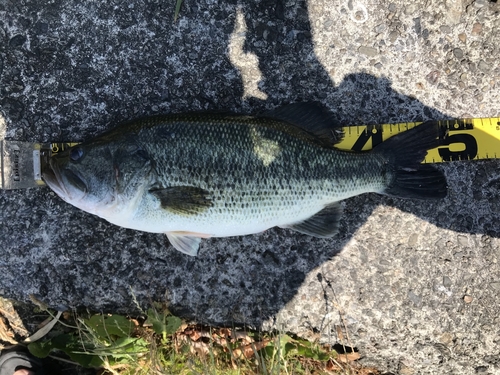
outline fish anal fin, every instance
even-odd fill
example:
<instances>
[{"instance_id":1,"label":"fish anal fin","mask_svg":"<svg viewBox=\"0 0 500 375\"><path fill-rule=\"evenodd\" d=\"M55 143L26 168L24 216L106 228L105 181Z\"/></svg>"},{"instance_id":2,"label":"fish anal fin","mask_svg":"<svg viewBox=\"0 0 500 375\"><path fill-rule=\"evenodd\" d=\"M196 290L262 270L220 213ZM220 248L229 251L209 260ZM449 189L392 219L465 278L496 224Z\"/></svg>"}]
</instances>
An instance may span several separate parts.
<instances>
[{"instance_id":1,"label":"fish anal fin","mask_svg":"<svg viewBox=\"0 0 500 375\"><path fill-rule=\"evenodd\" d=\"M193 257L197 255L201 241L201 237L194 236L183 234L189 232L167 232L166 235L173 247L177 250L183 253Z\"/></svg>"},{"instance_id":2,"label":"fish anal fin","mask_svg":"<svg viewBox=\"0 0 500 375\"><path fill-rule=\"evenodd\" d=\"M338 232L340 219L343 211L340 203L336 202L327 206L309 218L300 222L284 226L281 228L288 228L299 232L308 235L321 238L329 238L333 236Z\"/></svg>"},{"instance_id":3,"label":"fish anal fin","mask_svg":"<svg viewBox=\"0 0 500 375\"><path fill-rule=\"evenodd\" d=\"M202 238L211 238L212 236L211 234L207 234L203 233L186 231L176 231L174 232L169 232L181 236L188 236Z\"/></svg>"},{"instance_id":4,"label":"fish anal fin","mask_svg":"<svg viewBox=\"0 0 500 375\"><path fill-rule=\"evenodd\" d=\"M157 197L160 201L161 207L166 210L179 214L190 215L195 215L203 212L208 208L212 207L213 203L209 196L209 192L199 187L187 186L172 186L170 187L150 190L150 193Z\"/></svg>"}]
</instances>

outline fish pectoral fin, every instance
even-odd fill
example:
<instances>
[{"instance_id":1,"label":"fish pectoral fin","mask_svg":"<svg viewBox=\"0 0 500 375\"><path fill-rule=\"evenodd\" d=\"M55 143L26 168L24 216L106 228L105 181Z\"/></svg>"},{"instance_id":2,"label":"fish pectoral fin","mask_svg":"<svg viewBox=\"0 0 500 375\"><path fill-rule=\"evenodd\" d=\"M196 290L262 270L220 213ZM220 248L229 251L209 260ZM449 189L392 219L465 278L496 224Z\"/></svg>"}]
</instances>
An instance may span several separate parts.
<instances>
[{"instance_id":1,"label":"fish pectoral fin","mask_svg":"<svg viewBox=\"0 0 500 375\"><path fill-rule=\"evenodd\" d=\"M201 237L197 237L184 234L186 232L166 232L167 237L174 248L181 252L190 256L197 256L197 255L201 241Z\"/></svg>"},{"instance_id":2,"label":"fish pectoral fin","mask_svg":"<svg viewBox=\"0 0 500 375\"><path fill-rule=\"evenodd\" d=\"M343 211L340 203L336 202L327 206L309 218L300 222L280 227L287 228L312 236L322 238L329 238L333 236L338 232L340 219Z\"/></svg>"},{"instance_id":3,"label":"fish pectoral fin","mask_svg":"<svg viewBox=\"0 0 500 375\"><path fill-rule=\"evenodd\" d=\"M170 187L150 190L150 193L157 197L160 201L161 207L166 210L179 214L190 215L195 215L203 212L208 208L212 207L213 203L207 190L198 187L188 186L172 186Z\"/></svg>"}]
</instances>

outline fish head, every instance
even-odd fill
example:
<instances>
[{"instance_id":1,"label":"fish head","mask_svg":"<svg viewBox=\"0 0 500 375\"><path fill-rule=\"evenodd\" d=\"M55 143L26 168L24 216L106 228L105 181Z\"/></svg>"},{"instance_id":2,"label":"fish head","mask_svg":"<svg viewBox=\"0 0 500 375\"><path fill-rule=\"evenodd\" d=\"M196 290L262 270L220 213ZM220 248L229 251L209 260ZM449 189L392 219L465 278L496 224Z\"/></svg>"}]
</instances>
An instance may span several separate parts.
<instances>
[{"instance_id":1,"label":"fish head","mask_svg":"<svg viewBox=\"0 0 500 375\"><path fill-rule=\"evenodd\" d=\"M49 163L42 171L44 181L60 197L67 202L83 210L106 218L119 215L121 211L129 210L148 183L151 170L151 161L146 150L138 145L134 140L124 137L120 140L100 139L86 143L79 144L63 152L55 154L49 159Z\"/></svg>"}]
</instances>

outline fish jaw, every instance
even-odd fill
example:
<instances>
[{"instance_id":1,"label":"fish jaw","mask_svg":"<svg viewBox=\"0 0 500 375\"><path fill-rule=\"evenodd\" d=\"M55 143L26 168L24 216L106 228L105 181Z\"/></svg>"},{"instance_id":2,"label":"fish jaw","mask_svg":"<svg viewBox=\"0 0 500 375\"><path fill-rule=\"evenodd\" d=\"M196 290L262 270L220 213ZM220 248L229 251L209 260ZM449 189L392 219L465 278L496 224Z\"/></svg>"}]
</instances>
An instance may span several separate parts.
<instances>
[{"instance_id":1,"label":"fish jaw","mask_svg":"<svg viewBox=\"0 0 500 375\"><path fill-rule=\"evenodd\" d=\"M86 212L102 217L109 215L109 212L116 211L119 206L114 194L108 194L102 197L91 196L85 178L81 177L78 171L74 170L67 164L63 158L59 159L54 157L49 160L49 164L42 172L43 178L47 185L62 199L66 202Z\"/></svg>"},{"instance_id":2,"label":"fish jaw","mask_svg":"<svg viewBox=\"0 0 500 375\"><path fill-rule=\"evenodd\" d=\"M61 168L57 160L55 159L50 159L49 164L43 171L43 177L48 186L60 197L67 202L73 205L76 205L84 199L87 193L87 188L84 181L74 172L69 169Z\"/></svg>"}]
</instances>

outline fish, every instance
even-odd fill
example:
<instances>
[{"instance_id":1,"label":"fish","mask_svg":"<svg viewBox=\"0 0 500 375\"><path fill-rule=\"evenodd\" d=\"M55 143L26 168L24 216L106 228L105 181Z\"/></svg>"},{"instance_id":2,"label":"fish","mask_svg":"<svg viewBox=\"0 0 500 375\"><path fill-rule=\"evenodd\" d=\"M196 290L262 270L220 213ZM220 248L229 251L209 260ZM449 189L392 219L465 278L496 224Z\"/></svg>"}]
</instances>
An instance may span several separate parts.
<instances>
[{"instance_id":1,"label":"fish","mask_svg":"<svg viewBox=\"0 0 500 375\"><path fill-rule=\"evenodd\" d=\"M164 233L174 248L190 256L196 256L203 238L251 235L275 227L287 228L312 237L331 238L338 232L342 211L342 200L365 193L375 193L409 199L441 199L447 195L447 183L444 174L434 166L422 163L429 149L439 146L440 129L437 121L429 121L388 139L368 152L341 151L334 147L342 138L342 133L335 124L329 111L319 103L294 103L254 116L244 114L200 112L158 115L126 122L96 137L52 156L42 171L44 181L64 201L119 226L152 233Z\"/></svg>"}]
</instances>

